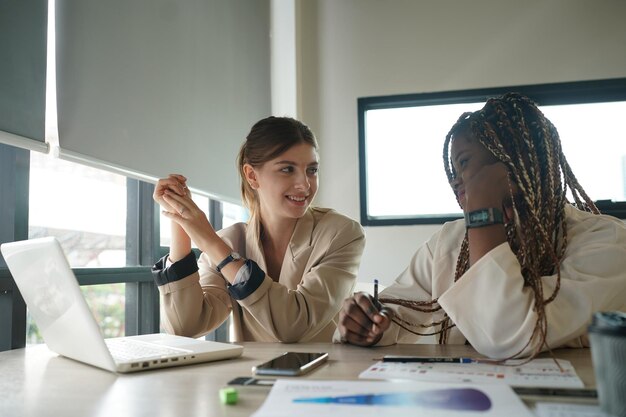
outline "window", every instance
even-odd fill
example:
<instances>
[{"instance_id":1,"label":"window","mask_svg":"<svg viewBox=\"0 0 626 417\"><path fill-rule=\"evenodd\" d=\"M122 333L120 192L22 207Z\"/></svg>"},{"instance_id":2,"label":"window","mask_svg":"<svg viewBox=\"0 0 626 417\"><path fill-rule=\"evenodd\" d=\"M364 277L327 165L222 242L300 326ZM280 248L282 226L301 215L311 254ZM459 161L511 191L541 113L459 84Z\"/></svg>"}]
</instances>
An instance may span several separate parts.
<instances>
[{"instance_id":1,"label":"window","mask_svg":"<svg viewBox=\"0 0 626 417\"><path fill-rule=\"evenodd\" d=\"M225 228L239 222L245 222L249 219L249 215L247 209L240 205L223 202L222 205L223 216L222 217L222 227Z\"/></svg>"},{"instance_id":2,"label":"window","mask_svg":"<svg viewBox=\"0 0 626 417\"><path fill-rule=\"evenodd\" d=\"M159 296L150 271L153 264L163 253L160 245L158 209L152 199L154 185L32 152L0 143L0 191L4 197L0 201L0 210L5 221L0 226L0 243L44 236L55 236L60 240L87 301L105 337L150 333L159 331ZM0 305L4 314L0 315L0 351L42 342L41 335L31 319L3 260L0 256ZM246 211L240 206L222 203L199 196L196 201L210 212L220 216L211 222L228 225L247 218ZM221 341L228 341L228 323L209 337Z\"/></svg>"},{"instance_id":3,"label":"window","mask_svg":"<svg viewBox=\"0 0 626 417\"><path fill-rule=\"evenodd\" d=\"M29 207L29 238L48 236L55 236L60 242L72 267L121 267L126 265L126 233L127 195L126 178L120 175L55 158L36 152L31 152L30 168Z\"/></svg>"},{"instance_id":4,"label":"window","mask_svg":"<svg viewBox=\"0 0 626 417\"><path fill-rule=\"evenodd\" d=\"M15 98L27 97L35 106L25 107L17 101L17 109L29 108L34 116L3 119L3 130L18 132L38 141L19 141L20 148L0 143L0 211L0 243L54 235L61 243L87 300L105 337L157 332L159 328L159 297L150 272L151 266L161 255L158 212L151 197L154 186L141 181L38 154L31 155L26 149L48 150L42 142L45 136L47 144L59 145L57 118L55 47L59 41L56 36L55 1L39 3L44 8L27 6L14 8L19 12L34 12L28 22L32 27L41 27L47 8L48 14L47 54L41 55L45 50L44 38L24 29L22 19L5 33L28 34L28 41L35 39L34 54L28 55L29 63L19 57L15 63L28 65L6 74L20 74L29 68L37 70L37 77L22 77L35 89L27 94L19 89L9 89L9 93L17 91ZM24 347L26 343L40 343L41 338L28 316L26 307L4 261L0 255L0 351ZM199 205L209 211L222 213L222 203L198 196ZM38 132L43 106L38 103L44 84L46 88L45 132ZM87 152L82 155L71 155L70 146L60 147L61 154L83 160L83 156L112 161ZM222 220L231 222L238 218L235 208ZM92 129L86 136L77 134L75 143L84 144ZM41 74L47 74L47 83L39 83ZM63 131L62 143L72 136ZM47 72L40 71L47 56ZM9 48L9 61L14 57L14 48ZM148 135L150 145L154 136ZM121 151L115 147L113 154ZM65 47L73 49L69 42Z\"/></svg>"},{"instance_id":5,"label":"window","mask_svg":"<svg viewBox=\"0 0 626 417\"><path fill-rule=\"evenodd\" d=\"M66 161L32 151L30 156L29 195L29 214L28 239L54 235L59 240L72 268L125 267L126 261L127 180L124 176ZM97 285L83 285L81 289L105 337L116 337L125 335L125 283L108 283ZM26 344L43 343L39 330L28 313Z\"/></svg>"},{"instance_id":6,"label":"window","mask_svg":"<svg viewBox=\"0 0 626 417\"><path fill-rule=\"evenodd\" d=\"M559 130L564 152L578 180L604 213L626 218L626 133L620 124L626 109L626 79L499 88L359 99L359 138L361 205L361 221L363 225L435 224L461 217L461 211L448 184L443 167L443 142L448 131L463 112L480 109L488 97L514 91L527 95L537 102L541 109Z\"/></svg>"}]
</instances>

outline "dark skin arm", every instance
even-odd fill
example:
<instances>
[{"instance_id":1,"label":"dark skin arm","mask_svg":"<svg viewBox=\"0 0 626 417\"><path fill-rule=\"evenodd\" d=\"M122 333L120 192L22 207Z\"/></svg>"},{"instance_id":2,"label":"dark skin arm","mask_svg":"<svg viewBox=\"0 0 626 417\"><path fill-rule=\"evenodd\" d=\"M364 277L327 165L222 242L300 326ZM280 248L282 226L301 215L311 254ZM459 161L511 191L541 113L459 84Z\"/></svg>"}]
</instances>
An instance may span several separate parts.
<instances>
[{"instance_id":1,"label":"dark skin arm","mask_svg":"<svg viewBox=\"0 0 626 417\"><path fill-rule=\"evenodd\" d=\"M451 157L456 175L451 184L465 213L486 208L497 208L503 211L505 223L512 220L513 212L511 205L511 195L517 193L516 189L510 185L508 168L475 138L465 131L455 136L451 146ZM475 263L494 248L507 241L504 225L498 224L489 226L469 229L468 234L470 265Z\"/></svg>"},{"instance_id":2,"label":"dark skin arm","mask_svg":"<svg viewBox=\"0 0 626 417\"><path fill-rule=\"evenodd\" d=\"M471 178L464 179L466 203L463 211L468 212L485 208L501 208L504 214L505 222L512 218L513 213L510 201L510 190L508 176L508 170L501 161L481 167ZM507 241L506 231L503 223L482 227L469 229L468 234L470 265L475 263L494 248Z\"/></svg>"}]
</instances>

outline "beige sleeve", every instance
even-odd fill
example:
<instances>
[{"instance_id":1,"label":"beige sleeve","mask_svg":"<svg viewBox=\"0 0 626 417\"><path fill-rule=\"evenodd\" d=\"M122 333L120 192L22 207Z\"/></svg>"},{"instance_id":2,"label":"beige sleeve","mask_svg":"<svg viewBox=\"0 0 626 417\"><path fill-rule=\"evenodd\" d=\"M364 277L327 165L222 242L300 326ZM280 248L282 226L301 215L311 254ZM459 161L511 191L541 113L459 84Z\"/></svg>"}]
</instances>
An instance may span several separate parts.
<instances>
[{"instance_id":1,"label":"beige sleeve","mask_svg":"<svg viewBox=\"0 0 626 417\"><path fill-rule=\"evenodd\" d=\"M355 283L361 257L365 243L365 237L361 226L352 220L338 228L328 227L329 237L323 240L329 244L327 248L314 247L312 253L320 253L319 258L304 275L296 289L292 290L266 276L260 286L250 295L239 302L243 309L250 313L266 332L282 342L306 342L312 338L329 324L338 313L344 299L350 295Z\"/></svg>"},{"instance_id":2,"label":"beige sleeve","mask_svg":"<svg viewBox=\"0 0 626 417\"><path fill-rule=\"evenodd\" d=\"M223 278L209 268L205 253L201 254L198 264L200 270L180 280L160 286L159 290L161 295L161 316L163 324L167 332L190 337L198 337L208 333L216 328L227 319L232 309L230 296L226 288L226 284Z\"/></svg>"}]
</instances>

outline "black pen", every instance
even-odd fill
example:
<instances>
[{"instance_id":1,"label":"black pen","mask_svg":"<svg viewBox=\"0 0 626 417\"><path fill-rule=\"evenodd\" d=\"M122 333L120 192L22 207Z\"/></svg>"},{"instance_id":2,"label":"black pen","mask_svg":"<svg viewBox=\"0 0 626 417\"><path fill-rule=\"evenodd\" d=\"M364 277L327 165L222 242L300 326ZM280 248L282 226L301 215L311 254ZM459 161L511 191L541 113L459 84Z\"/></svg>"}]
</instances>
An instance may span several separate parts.
<instances>
[{"instance_id":1,"label":"black pen","mask_svg":"<svg viewBox=\"0 0 626 417\"><path fill-rule=\"evenodd\" d=\"M511 387L517 395L524 396L544 396L567 397L592 398L598 398L597 391L594 389L558 388L530 387Z\"/></svg>"},{"instance_id":2,"label":"black pen","mask_svg":"<svg viewBox=\"0 0 626 417\"><path fill-rule=\"evenodd\" d=\"M374 279L374 302L377 308L379 307L378 296L378 279Z\"/></svg>"},{"instance_id":3,"label":"black pen","mask_svg":"<svg viewBox=\"0 0 626 417\"><path fill-rule=\"evenodd\" d=\"M460 357L423 357L407 356L385 355L382 360L384 362L412 362L435 363L460 363L465 364L478 362L475 360L470 358Z\"/></svg>"}]
</instances>

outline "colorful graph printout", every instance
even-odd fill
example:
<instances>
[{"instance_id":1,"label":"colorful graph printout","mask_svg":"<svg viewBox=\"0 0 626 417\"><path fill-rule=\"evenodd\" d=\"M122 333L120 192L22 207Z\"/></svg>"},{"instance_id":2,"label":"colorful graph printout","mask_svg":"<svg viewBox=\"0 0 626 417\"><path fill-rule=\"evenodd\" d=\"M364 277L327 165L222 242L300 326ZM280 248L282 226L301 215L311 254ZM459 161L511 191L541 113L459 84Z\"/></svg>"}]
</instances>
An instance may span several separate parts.
<instances>
[{"instance_id":1,"label":"colorful graph printout","mask_svg":"<svg viewBox=\"0 0 626 417\"><path fill-rule=\"evenodd\" d=\"M262 407L252 417L301 417L312 416L355 417L382 416L386 417L416 415L427 415L431 417L476 417L504 416L511 417L529 417L533 415L509 387L505 385L450 384L409 381L394 382L386 381L333 381L280 379L276 382Z\"/></svg>"}]
</instances>

